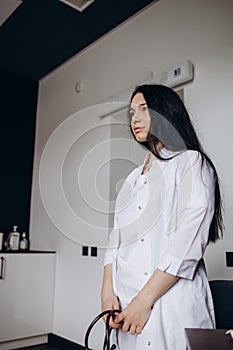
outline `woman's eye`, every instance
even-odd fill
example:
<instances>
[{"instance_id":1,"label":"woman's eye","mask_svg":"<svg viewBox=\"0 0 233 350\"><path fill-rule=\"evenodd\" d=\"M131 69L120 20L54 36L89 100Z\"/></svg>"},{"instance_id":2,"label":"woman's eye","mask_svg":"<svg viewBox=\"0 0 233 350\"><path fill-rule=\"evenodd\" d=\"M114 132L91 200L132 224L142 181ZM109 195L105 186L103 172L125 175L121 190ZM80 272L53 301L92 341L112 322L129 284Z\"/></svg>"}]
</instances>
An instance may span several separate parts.
<instances>
[{"instance_id":1,"label":"woman's eye","mask_svg":"<svg viewBox=\"0 0 233 350\"><path fill-rule=\"evenodd\" d=\"M148 107L147 106L143 106L142 109L143 113L144 112L148 110Z\"/></svg>"},{"instance_id":2,"label":"woman's eye","mask_svg":"<svg viewBox=\"0 0 233 350\"><path fill-rule=\"evenodd\" d=\"M133 110L130 110L129 112L129 116L132 118L135 113Z\"/></svg>"}]
</instances>

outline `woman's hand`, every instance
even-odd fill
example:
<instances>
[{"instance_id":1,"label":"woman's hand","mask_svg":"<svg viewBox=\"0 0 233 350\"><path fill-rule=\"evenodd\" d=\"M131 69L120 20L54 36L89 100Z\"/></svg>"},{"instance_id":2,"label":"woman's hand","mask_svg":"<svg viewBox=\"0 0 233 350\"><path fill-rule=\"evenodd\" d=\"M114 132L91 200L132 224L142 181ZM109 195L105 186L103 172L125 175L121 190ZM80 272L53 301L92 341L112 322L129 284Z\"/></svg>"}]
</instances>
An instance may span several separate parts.
<instances>
[{"instance_id":1,"label":"woman's hand","mask_svg":"<svg viewBox=\"0 0 233 350\"><path fill-rule=\"evenodd\" d=\"M152 307L159 298L176 283L177 283L180 277L169 274L158 269L156 269L153 274L138 294L130 303L120 314L115 317L115 323L119 323L123 321L122 330L126 332L129 331L131 334L140 333L145 325L150 315Z\"/></svg>"},{"instance_id":2,"label":"woman's hand","mask_svg":"<svg viewBox=\"0 0 233 350\"><path fill-rule=\"evenodd\" d=\"M130 334L136 334L134 333L140 334L147 321L149 317L151 312L151 308L147 301L139 296L136 296L130 303L120 314L116 316L115 321L115 322L119 324L123 322L122 329L122 331L126 332L130 332Z\"/></svg>"},{"instance_id":3,"label":"woman's hand","mask_svg":"<svg viewBox=\"0 0 233 350\"><path fill-rule=\"evenodd\" d=\"M116 297L113 293L114 292L109 292L108 295L106 295L102 296L102 311L111 310L115 310L120 308L119 305L118 299ZM121 327L121 324L116 323L112 317L110 319L109 325L113 328L117 329L117 328ZM106 314L103 318L104 320L104 322L106 322L107 316Z\"/></svg>"}]
</instances>

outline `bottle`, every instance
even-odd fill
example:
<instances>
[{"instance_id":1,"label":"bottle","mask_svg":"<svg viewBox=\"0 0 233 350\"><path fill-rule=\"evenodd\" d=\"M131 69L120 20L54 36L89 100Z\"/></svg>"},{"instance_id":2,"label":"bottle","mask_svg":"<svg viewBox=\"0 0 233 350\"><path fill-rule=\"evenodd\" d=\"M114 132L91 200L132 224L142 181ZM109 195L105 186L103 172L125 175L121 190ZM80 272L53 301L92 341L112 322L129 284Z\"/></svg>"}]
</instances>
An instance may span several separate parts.
<instances>
[{"instance_id":1,"label":"bottle","mask_svg":"<svg viewBox=\"0 0 233 350\"><path fill-rule=\"evenodd\" d=\"M9 249L12 250L18 250L19 248L20 233L17 230L18 226L13 226L13 230L9 235L9 240L8 238L9 245Z\"/></svg>"},{"instance_id":2,"label":"bottle","mask_svg":"<svg viewBox=\"0 0 233 350\"><path fill-rule=\"evenodd\" d=\"M28 250L28 241L26 237L26 233L24 231L22 234L22 237L20 241L20 250L24 250L24 251Z\"/></svg>"},{"instance_id":3,"label":"bottle","mask_svg":"<svg viewBox=\"0 0 233 350\"><path fill-rule=\"evenodd\" d=\"M1 231L0 234L0 252L2 249L3 243L3 239L4 235Z\"/></svg>"}]
</instances>

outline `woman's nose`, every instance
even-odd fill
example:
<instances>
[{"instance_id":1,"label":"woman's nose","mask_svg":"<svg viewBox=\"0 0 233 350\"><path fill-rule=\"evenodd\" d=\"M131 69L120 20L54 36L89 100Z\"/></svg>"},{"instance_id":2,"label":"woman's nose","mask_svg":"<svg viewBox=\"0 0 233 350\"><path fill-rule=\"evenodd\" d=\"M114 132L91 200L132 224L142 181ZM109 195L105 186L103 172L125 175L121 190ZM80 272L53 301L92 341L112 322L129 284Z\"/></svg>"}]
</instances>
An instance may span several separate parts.
<instances>
[{"instance_id":1,"label":"woman's nose","mask_svg":"<svg viewBox=\"0 0 233 350\"><path fill-rule=\"evenodd\" d=\"M135 112L132 118L132 123L135 123L141 121L142 117L140 111L135 111Z\"/></svg>"}]
</instances>

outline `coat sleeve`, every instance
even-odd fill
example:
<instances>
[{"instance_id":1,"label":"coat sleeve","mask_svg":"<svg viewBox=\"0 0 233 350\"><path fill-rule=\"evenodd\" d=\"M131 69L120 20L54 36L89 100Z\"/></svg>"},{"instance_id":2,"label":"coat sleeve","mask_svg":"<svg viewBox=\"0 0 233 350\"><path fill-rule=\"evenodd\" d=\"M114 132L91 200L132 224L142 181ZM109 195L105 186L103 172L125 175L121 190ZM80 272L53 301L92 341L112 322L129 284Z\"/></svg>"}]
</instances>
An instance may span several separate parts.
<instances>
[{"instance_id":1,"label":"coat sleeve","mask_svg":"<svg viewBox=\"0 0 233 350\"><path fill-rule=\"evenodd\" d=\"M214 207L214 180L212 170L205 160L203 162L199 153L195 151L187 151L178 162L177 171L177 196L175 208L175 219L171 220L173 223L167 233L168 237L168 246L159 263L158 268L163 271L182 278L193 279L198 263L203 256L206 247L208 242L209 228L213 217Z\"/></svg>"}]
</instances>

